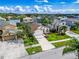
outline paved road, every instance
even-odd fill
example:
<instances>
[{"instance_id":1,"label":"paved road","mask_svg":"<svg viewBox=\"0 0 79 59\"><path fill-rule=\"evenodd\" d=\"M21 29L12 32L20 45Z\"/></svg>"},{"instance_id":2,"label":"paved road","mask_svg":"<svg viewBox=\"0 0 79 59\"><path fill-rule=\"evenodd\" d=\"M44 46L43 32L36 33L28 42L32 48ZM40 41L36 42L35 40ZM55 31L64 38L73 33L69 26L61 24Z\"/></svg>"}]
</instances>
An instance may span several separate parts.
<instances>
[{"instance_id":1,"label":"paved road","mask_svg":"<svg viewBox=\"0 0 79 59\"><path fill-rule=\"evenodd\" d=\"M62 52L63 48L61 48L49 50L42 52L32 55L31 56L27 54L27 53L24 49L24 47L21 41L17 42L18 41L11 41L13 42L9 41L11 42L0 42L0 59L75 59L75 57L76 57L74 53L70 54L69 54L62 56Z\"/></svg>"},{"instance_id":2,"label":"paved road","mask_svg":"<svg viewBox=\"0 0 79 59\"><path fill-rule=\"evenodd\" d=\"M0 59L19 59L19 57L27 55L26 56L28 55L26 51L25 50L24 46L22 42L22 40L16 40L14 41L8 41L0 42Z\"/></svg>"},{"instance_id":3,"label":"paved road","mask_svg":"<svg viewBox=\"0 0 79 59\"><path fill-rule=\"evenodd\" d=\"M62 48L54 49L43 52L38 53L30 56L26 56L23 58L21 59L75 59L76 58L75 53L73 53L67 54L62 56L63 46Z\"/></svg>"}]
</instances>

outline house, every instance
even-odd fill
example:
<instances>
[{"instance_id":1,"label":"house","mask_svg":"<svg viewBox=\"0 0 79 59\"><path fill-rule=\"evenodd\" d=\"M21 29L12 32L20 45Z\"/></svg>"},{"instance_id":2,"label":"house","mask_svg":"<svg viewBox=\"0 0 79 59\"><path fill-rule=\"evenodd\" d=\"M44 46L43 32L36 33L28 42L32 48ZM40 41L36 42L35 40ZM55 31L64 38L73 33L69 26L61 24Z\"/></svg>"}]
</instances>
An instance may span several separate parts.
<instances>
[{"instance_id":1,"label":"house","mask_svg":"<svg viewBox=\"0 0 79 59\"><path fill-rule=\"evenodd\" d=\"M0 21L0 40L3 41L8 40L12 40L16 39L16 26L9 24L9 22L8 21L4 21L6 20L1 18Z\"/></svg>"},{"instance_id":2,"label":"house","mask_svg":"<svg viewBox=\"0 0 79 59\"><path fill-rule=\"evenodd\" d=\"M23 17L23 22L28 23L32 23L33 22L33 18L29 17L25 17L24 19Z\"/></svg>"},{"instance_id":3,"label":"house","mask_svg":"<svg viewBox=\"0 0 79 59\"><path fill-rule=\"evenodd\" d=\"M57 31L58 31L58 27L65 26L67 27L67 30L71 30L69 29L75 24L73 23L77 22L77 20L72 18L70 18L64 17L66 18L62 18L58 19L60 18L54 20L54 21L51 25L51 29L53 29Z\"/></svg>"},{"instance_id":4,"label":"house","mask_svg":"<svg viewBox=\"0 0 79 59\"><path fill-rule=\"evenodd\" d=\"M31 25L31 29L33 33L37 30L41 30L44 34L46 34L50 33L50 28L48 26L44 26L41 24L36 23L32 23Z\"/></svg>"}]
</instances>

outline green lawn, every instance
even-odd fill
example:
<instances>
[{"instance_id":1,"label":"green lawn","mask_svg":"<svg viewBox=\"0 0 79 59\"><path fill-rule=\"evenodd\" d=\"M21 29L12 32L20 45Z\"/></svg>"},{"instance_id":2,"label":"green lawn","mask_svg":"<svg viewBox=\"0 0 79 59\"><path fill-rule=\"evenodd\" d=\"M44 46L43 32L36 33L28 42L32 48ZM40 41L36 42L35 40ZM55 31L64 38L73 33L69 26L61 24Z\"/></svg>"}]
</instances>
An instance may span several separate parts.
<instances>
[{"instance_id":1,"label":"green lawn","mask_svg":"<svg viewBox=\"0 0 79 59\"><path fill-rule=\"evenodd\" d=\"M56 43L52 43L56 48L61 47L66 45L66 44L71 42L71 40L67 40L69 41L58 42Z\"/></svg>"},{"instance_id":2,"label":"green lawn","mask_svg":"<svg viewBox=\"0 0 79 59\"><path fill-rule=\"evenodd\" d=\"M39 44L38 43L36 39L31 40L33 39L26 38L22 41L24 41L24 45L27 46L35 44Z\"/></svg>"},{"instance_id":3,"label":"green lawn","mask_svg":"<svg viewBox=\"0 0 79 59\"><path fill-rule=\"evenodd\" d=\"M36 46L38 47L28 48L25 50L27 51L29 55L35 54L39 52L42 52L42 50L40 46Z\"/></svg>"},{"instance_id":4,"label":"green lawn","mask_svg":"<svg viewBox=\"0 0 79 59\"><path fill-rule=\"evenodd\" d=\"M79 29L74 29L76 30L72 30L73 32L79 34Z\"/></svg>"},{"instance_id":5,"label":"green lawn","mask_svg":"<svg viewBox=\"0 0 79 59\"><path fill-rule=\"evenodd\" d=\"M71 38L69 36L65 35L59 35L56 33L51 33L53 34L48 34L48 39L47 37L48 41L53 41L60 40L68 38Z\"/></svg>"}]
</instances>

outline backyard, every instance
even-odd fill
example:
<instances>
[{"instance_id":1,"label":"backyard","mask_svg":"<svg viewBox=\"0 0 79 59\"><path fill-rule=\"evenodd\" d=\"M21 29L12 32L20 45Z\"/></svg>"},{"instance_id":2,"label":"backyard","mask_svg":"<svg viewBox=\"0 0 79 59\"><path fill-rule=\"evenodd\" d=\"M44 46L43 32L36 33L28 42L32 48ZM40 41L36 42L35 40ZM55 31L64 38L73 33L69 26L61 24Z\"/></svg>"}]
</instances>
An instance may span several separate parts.
<instances>
[{"instance_id":1,"label":"backyard","mask_svg":"<svg viewBox=\"0 0 79 59\"><path fill-rule=\"evenodd\" d=\"M52 33L47 35L48 37L47 36L48 41L53 41L60 40L68 38L71 38L69 36L65 35L60 35L57 33Z\"/></svg>"}]
</instances>

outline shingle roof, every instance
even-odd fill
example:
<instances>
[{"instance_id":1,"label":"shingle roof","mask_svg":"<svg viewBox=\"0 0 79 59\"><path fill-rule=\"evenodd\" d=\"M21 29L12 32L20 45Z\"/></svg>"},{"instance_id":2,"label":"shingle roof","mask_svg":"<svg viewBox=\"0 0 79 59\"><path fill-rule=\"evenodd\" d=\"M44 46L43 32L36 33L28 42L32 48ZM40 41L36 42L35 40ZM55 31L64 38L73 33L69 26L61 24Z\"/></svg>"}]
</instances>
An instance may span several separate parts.
<instances>
[{"instance_id":1,"label":"shingle roof","mask_svg":"<svg viewBox=\"0 0 79 59\"><path fill-rule=\"evenodd\" d=\"M33 32L40 26L38 24L34 23L32 23L32 30Z\"/></svg>"}]
</instances>

